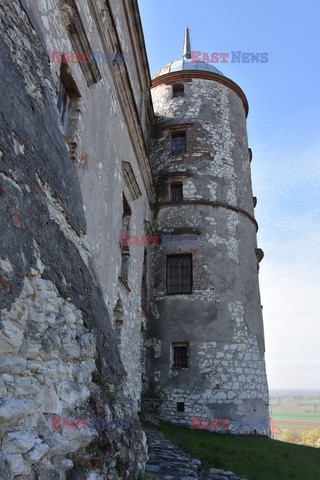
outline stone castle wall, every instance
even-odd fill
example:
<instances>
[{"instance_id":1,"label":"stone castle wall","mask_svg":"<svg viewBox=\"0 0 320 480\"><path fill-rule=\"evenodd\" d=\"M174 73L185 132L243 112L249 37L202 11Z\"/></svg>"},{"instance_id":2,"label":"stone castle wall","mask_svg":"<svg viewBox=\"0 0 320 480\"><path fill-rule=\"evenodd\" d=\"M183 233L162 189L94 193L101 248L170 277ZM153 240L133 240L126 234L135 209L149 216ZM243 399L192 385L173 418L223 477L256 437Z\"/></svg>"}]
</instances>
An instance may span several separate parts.
<instances>
[{"instance_id":1,"label":"stone castle wall","mask_svg":"<svg viewBox=\"0 0 320 480\"><path fill-rule=\"evenodd\" d=\"M198 235L198 246L165 246L153 251L153 287L152 316L147 333L149 389L159 393L161 418L190 425L192 416L229 419L229 430L247 433L255 430L262 434L269 433L268 396L264 358L263 326L259 293L256 250L256 222L254 218L249 155L247 141L245 112L240 97L227 86L212 80L196 78L182 73L162 80L151 89L157 123L155 128L151 159L158 193L155 226L156 234ZM192 254L193 285L191 294L166 295L166 256L171 254ZM173 367L173 342L182 342L189 345L189 367L177 369ZM186 135L186 153L171 155L171 134L183 130ZM176 203L170 201L170 183L183 182L183 201ZM173 84L184 84L184 96L172 98ZM177 402L184 404L184 411L177 411Z\"/></svg>"},{"instance_id":2,"label":"stone castle wall","mask_svg":"<svg viewBox=\"0 0 320 480\"><path fill-rule=\"evenodd\" d=\"M244 112L239 97L222 84L200 79L185 82L186 98L171 99L171 86L164 84L152 90L157 119L154 125L148 66L137 3L99 0L4 0L0 6L1 25L0 52L0 195L0 351L0 475L2 480L71 480L136 479L146 459L146 439L137 417L143 384L152 391L151 401L162 417L187 424L191 416L229 416L265 418L267 395L263 355L263 334L257 277L256 238ZM176 232L198 234L200 243L192 249L194 268L194 295L169 297L165 293L165 254L192 251L185 247L121 247L121 233L140 236ZM126 62L53 63L52 52L126 52ZM170 370L171 342L189 341L192 370L180 372ZM188 156L169 157L171 127L178 123L186 124ZM71 419L96 419L124 421L121 428L72 428ZM170 181L182 180L185 205L168 205ZM63 87L67 93L67 121L58 106ZM54 428L53 418L69 419L63 429ZM186 404L183 414L176 412L176 401ZM148 155L150 137L152 141L152 163ZM150 299L150 309L148 313L145 295Z\"/></svg>"},{"instance_id":3,"label":"stone castle wall","mask_svg":"<svg viewBox=\"0 0 320 480\"><path fill-rule=\"evenodd\" d=\"M0 80L2 95L0 101L0 224L1 233L0 270L0 350L0 437L2 448L0 459L0 476L2 480L65 479L83 480L136 478L146 458L146 440L137 417L141 386L141 323L146 321L141 306L141 282L144 252L142 248L131 251L129 274L126 285L120 280L121 260L120 237L124 194L131 209L131 230L140 233L149 214L147 197L151 195L152 187L147 167L144 135L152 110L148 95L148 74L144 66L143 48L131 64L65 65L69 90L73 94L67 129L62 125L56 105L63 65L51 63L51 51L73 52L79 39L93 50L114 51L116 42L121 38L124 50L138 49L137 7L131 3L130 26L125 23L125 13L117 8L120 17L119 32L109 26L106 38L99 31L94 14L98 10L100 20L106 24L111 21L112 11L105 9L105 2L80 2L66 1L13 1L1 3ZM84 419L126 420L126 428L53 428L52 417ZM140 113L135 110L135 99L129 95L131 83L140 99ZM134 45L129 42L129 27L133 31ZM116 330L116 320L120 321L120 332ZM128 337L133 342L128 349ZM128 173L125 181L124 165Z\"/></svg>"}]
</instances>

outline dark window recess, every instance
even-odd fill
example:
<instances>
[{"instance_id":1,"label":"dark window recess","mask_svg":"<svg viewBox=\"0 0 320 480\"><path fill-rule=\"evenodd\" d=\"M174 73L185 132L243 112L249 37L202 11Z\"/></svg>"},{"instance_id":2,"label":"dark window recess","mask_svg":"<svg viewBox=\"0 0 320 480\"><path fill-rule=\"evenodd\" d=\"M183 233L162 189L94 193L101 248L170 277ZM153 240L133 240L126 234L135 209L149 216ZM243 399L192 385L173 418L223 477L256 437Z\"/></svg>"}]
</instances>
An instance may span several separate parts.
<instances>
[{"instance_id":1,"label":"dark window recess","mask_svg":"<svg viewBox=\"0 0 320 480\"><path fill-rule=\"evenodd\" d=\"M167 255L167 294L185 294L192 293L192 255Z\"/></svg>"},{"instance_id":2,"label":"dark window recess","mask_svg":"<svg viewBox=\"0 0 320 480\"><path fill-rule=\"evenodd\" d=\"M143 269L141 287L141 306L144 311L147 312L147 254L145 250L144 254L144 258Z\"/></svg>"},{"instance_id":3,"label":"dark window recess","mask_svg":"<svg viewBox=\"0 0 320 480\"><path fill-rule=\"evenodd\" d=\"M188 344L183 345L179 344L173 344L173 367L183 368L187 368L188 366Z\"/></svg>"},{"instance_id":4,"label":"dark window recess","mask_svg":"<svg viewBox=\"0 0 320 480\"><path fill-rule=\"evenodd\" d=\"M123 251L121 255L122 255L121 269L121 273L120 274L121 278L124 282L128 283L129 272L130 258L130 253L126 251Z\"/></svg>"},{"instance_id":5,"label":"dark window recess","mask_svg":"<svg viewBox=\"0 0 320 480\"><path fill-rule=\"evenodd\" d=\"M69 108L71 101L71 99L63 82L60 79L59 85L59 89L57 99L57 107L60 114L60 118L64 128L66 129L68 121L68 116Z\"/></svg>"},{"instance_id":6,"label":"dark window recess","mask_svg":"<svg viewBox=\"0 0 320 480\"><path fill-rule=\"evenodd\" d=\"M128 246L121 246L121 251L122 259L120 275L121 279L126 283L128 283L129 274L130 260L130 251ZM123 235L130 234L131 210L124 194L123 195L123 210L122 221L121 234Z\"/></svg>"},{"instance_id":7,"label":"dark window recess","mask_svg":"<svg viewBox=\"0 0 320 480\"><path fill-rule=\"evenodd\" d=\"M175 85L177 86L173 86L173 97L184 97L184 86L182 85Z\"/></svg>"},{"instance_id":8,"label":"dark window recess","mask_svg":"<svg viewBox=\"0 0 320 480\"><path fill-rule=\"evenodd\" d=\"M130 207L123 193L123 211L122 220L121 235L126 235L130 234L131 211ZM122 251L125 252L129 252L129 247L127 246L122 246ZM121 236L121 243L129 243L127 242L123 242Z\"/></svg>"},{"instance_id":9,"label":"dark window recess","mask_svg":"<svg viewBox=\"0 0 320 480\"><path fill-rule=\"evenodd\" d=\"M172 133L171 148L173 154L180 153L184 153L186 150L186 137L185 132L181 132L173 134Z\"/></svg>"},{"instance_id":10,"label":"dark window recess","mask_svg":"<svg viewBox=\"0 0 320 480\"><path fill-rule=\"evenodd\" d=\"M184 412L184 402L177 402L176 406L177 408L177 412Z\"/></svg>"},{"instance_id":11,"label":"dark window recess","mask_svg":"<svg viewBox=\"0 0 320 480\"><path fill-rule=\"evenodd\" d=\"M67 131L68 125L70 107L72 102L80 98L80 93L68 67L64 62L61 65L59 82L57 95L56 99L58 111L59 111L61 120L65 131Z\"/></svg>"},{"instance_id":12,"label":"dark window recess","mask_svg":"<svg viewBox=\"0 0 320 480\"><path fill-rule=\"evenodd\" d=\"M170 198L171 202L176 203L181 202L183 199L183 184L181 183L175 183L170 185Z\"/></svg>"}]
</instances>

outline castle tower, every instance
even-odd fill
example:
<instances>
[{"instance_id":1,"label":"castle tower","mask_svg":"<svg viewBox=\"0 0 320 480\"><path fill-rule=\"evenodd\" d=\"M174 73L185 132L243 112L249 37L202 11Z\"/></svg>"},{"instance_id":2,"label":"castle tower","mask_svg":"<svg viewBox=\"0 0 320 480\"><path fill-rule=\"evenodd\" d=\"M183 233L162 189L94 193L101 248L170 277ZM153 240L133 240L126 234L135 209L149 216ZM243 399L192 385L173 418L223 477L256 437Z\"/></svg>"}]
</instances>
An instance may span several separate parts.
<instances>
[{"instance_id":1,"label":"castle tower","mask_svg":"<svg viewBox=\"0 0 320 480\"><path fill-rule=\"evenodd\" d=\"M210 63L192 63L188 28L186 29L182 59L171 63L160 70L153 78L151 91L156 118L151 155L152 167L158 193L154 226L155 234L162 237L162 246L152 248L153 262L153 293L146 343L146 404L158 401L160 418L174 422L191 425L191 417L227 419L223 426L222 421L213 428L227 428L232 432L269 434L268 391L264 358L264 333L258 279L258 264L263 255L256 242L257 223L255 219L250 170L251 152L248 148L246 126L247 100L242 90Z\"/></svg>"}]
</instances>

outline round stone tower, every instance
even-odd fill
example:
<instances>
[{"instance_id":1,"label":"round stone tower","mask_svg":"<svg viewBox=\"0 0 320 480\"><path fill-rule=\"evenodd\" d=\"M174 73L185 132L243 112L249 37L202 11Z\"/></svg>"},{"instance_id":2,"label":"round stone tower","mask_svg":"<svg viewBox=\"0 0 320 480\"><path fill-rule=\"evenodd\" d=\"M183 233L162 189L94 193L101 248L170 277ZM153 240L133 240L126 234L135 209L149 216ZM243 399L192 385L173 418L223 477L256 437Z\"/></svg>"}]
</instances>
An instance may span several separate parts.
<instances>
[{"instance_id":1,"label":"round stone tower","mask_svg":"<svg viewBox=\"0 0 320 480\"><path fill-rule=\"evenodd\" d=\"M258 279L258 264L263 255L256 242L257 223L254 217L254 201L252 193L250 163L252 155L247 143L246 120L248 105L243 91L210 63L192 63L189 33L186 29L183 58L161 69L154 77L152 83L152 94L156 123L152 136L151 159L157 190L157 200L154 210L154 234L159 236L160 247L152 247L153 289L146 340L146 406L157 405L160 418L177 423L187 424L196 428L227 429L232 432L269 434L268 392L264 356L264 333Z\"/></svg>"}]
</instances>

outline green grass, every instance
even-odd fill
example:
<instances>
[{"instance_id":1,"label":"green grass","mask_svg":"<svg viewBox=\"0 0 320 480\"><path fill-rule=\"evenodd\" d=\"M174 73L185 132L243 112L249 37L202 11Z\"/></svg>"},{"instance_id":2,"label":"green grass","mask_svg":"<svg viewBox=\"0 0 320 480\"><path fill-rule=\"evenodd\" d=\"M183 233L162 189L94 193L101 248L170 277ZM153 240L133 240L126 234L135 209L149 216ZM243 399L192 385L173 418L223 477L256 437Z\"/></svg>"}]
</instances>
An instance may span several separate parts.
<instances>
[{"instance_id":1,"label":"green grass","mask_svg":"<svg viewBox=\"0 0 320 480\"><path fill-rule=\"evenodd\" d=\"M238 436L227 434L216 434L206 431L191 430L190 428L173 425L165 422L161 422L161 430L167 438L187 452L191 457L200 459L204 468L213 467L231 471L240 476L244 476L251 480L313 480L320 479L320 449L291 444L269 439L268 437L246 435Z\"/></svg>"}]
</instances>

